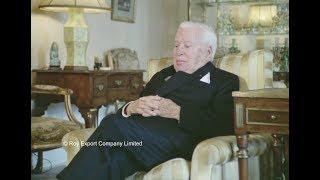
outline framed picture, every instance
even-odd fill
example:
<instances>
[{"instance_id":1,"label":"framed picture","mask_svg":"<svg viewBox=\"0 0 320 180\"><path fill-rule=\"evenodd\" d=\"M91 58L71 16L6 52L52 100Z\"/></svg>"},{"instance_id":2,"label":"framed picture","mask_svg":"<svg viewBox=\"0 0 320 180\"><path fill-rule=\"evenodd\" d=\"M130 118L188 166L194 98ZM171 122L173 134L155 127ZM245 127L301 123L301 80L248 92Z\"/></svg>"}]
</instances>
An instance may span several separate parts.
<instances>
[{"instance_id":1,"label":"framed picture","mask_svg":"<svg viewBox=\"0 0 320 180\"><path fill-rule=\"evenodd\" d=\"M121 21L132 23L136 22L135 21L135 1L137 0L112 0L112 11L111 18L112 20Z\"/></svg>"}]
</instances>

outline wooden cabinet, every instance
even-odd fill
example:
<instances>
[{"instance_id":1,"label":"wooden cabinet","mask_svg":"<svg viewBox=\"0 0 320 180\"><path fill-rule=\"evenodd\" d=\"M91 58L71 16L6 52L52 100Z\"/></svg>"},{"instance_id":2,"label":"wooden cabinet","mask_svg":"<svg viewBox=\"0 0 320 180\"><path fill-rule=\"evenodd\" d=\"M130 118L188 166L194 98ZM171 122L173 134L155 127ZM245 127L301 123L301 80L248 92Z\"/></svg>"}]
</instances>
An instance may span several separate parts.
<instances>
[{"instance_id":1,"label":"wooden cabinet","mask_svg":"<svg viewBox=\"0 0 320 180\"><path fill-rule=\"evenodd\" d=\"M143 74L144 70L131 70L91 71L71 71L57 70L37 69L32 71L36 73L36 84L56 85L65 88L69 88L73 90L73 94L72 99L74 104L77 105L85 121L86 127L92 127L96 120L91 117L98 117L89 113L96 112L91 109L98 109L102 105L114 102L117 100L129 101L137 99L143 88ZM51 97L45 97L36 99L36 106L40 106L39 114L44 113L47 105L46 100Z\"/></svg>"}]
</instances>

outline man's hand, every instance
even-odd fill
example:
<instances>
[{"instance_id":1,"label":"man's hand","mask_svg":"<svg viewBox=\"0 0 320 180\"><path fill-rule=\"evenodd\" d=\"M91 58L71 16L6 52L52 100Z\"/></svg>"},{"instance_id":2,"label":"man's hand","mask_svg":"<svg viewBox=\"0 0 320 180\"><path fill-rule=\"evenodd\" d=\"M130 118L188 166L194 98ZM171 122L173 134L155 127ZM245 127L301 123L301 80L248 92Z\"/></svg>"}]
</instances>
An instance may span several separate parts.
<instances>
[{"instance_id":1,"label":"man's hand","mask_svg":"<svg viewBox=\"0 0 320 180\"><path fill-rule=\"evenodd\" d=\"M161 98L159 105L159 109L156 111L158 114L160 116L168 118L172 118L175 119L180 120L180 111L181 107L172 101L172 100L164 98Z\"/></svg>"},{"instance_id":2,"label":"man's hand","mask_svg":"<svg viewBox=\"0 0 320 180\"><path fill-rule=\"evenodd\" d=\"M127 106L126 111L128 115L134 114L135 113L140 114L145 117L154 116L158 115L159 111L159 105L160 101L162 98L158 96L144 96L134 101Z\"/></svg>"}]
</instances>

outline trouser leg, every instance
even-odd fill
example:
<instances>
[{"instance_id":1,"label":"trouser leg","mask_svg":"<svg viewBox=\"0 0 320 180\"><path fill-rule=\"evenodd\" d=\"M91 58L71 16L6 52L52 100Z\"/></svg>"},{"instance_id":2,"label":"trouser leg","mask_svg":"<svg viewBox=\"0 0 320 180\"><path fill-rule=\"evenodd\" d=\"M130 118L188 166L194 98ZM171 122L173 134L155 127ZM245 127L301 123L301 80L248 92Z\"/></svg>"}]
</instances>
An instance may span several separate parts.
<instances>
[{"instance_id":1,"label":"trouser leg","mask_svg":"<svg viewBox=\"0 0 320 180\"><path fill-rule=\"evenodd\" d=\"M92 175L91 179L94 180L100 180L104 179L104 180L108 179L113 180L123 180L137 171L142 169L142 168L139 163L137 163L133 157L127 152L123 149L119 148L116 149L112 148L108 151L109 157L108 155L108 160L104 162L105 164L104 166L98 167Z\"/></svg>"},{"instance_id":2,"label":"trouser leg","mask_svg":"<svg viewBox=\"0 0 320 180\"><path fill-rule=\"evenodd\" d=\"M106 119L107 121L103 122L104 128L105 130L100 134L104 141L108 141L137 142L142 142L142 146L126 146L122 147L132 155L136 161L140 163L143 166L144 170L149 170L156 165L160 164L163 162L176 157L179 156L179 152L183 150L187 151L187 148L190 147L191 143L187 136L181 136L176 132L174 132L178 134L171 134L171 136L168 136L168 132L164 131L165 132L158 131L150 127L151 121L150 119L140 120L142 119L137 119L125 118L120 115L117 115L117 118L111 119ZM179 146L173 141L180 141L180 144L186 144L185 148Z\"/></svg>"},{"instance_id":3,"label":"trouser leg","mask_svg":"<svg viewBox=\"0 0 320 180\"><path fill-rule=\"evenodd\" d=\"M97 171L97 169L105 169L106 174L107 174L108 168L108 163L106 157L104 156L109 154L107 148L104 153L102 147L98 146L93 146L89 147L83 146L68 165L68 166L61 171L57 176L58 179L69 180L79 180L83 180L90 179L90 176L91 178L93 172ZM99 141L101 135L104 128L103 126L99 125L97 128L89 138L86 142L94 142ZM107 118L114 118L114 114L106 117Z\"/></svg>"},{"instance_id":4,"label":"trouser leg","mask_svg":"<svg viewBox=\"0 0 320 180\"><path fill-rule=\"evenodd\" d=\"M141 170L147 171L151 169L152 167L177 156L180 147L176 147L175 141L184 141L184 138L176 139L172 139L165 136L166 132L162 133L156 132L148 126L149 121L141 121L124 118L118 115L111 115L104 118L97 129L88 140L88 142L103 141L142 142L142 146L125 146L117 148L113 148L101 146L87 147L83 147L70 163L57 177L61 179L84 179L82 180L88 179L92 180L97 179L114 179L118 177L120 179Z\"/></svg>"}]
</instances>

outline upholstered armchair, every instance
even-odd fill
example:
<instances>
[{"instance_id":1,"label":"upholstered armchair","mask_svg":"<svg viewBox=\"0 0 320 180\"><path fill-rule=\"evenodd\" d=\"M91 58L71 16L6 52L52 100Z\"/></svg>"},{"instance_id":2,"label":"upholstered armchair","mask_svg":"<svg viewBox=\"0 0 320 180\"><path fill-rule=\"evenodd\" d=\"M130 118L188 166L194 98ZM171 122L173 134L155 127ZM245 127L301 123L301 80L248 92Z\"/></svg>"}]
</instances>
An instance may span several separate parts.
<instances>
[{"instance_id":1,"label":"upholstered armchair","mask_svg":"<svg viewBox=\"0 0 320 180\"><path fill-rule=\"evenodd\" d=\"M138 172L127 178L127 180L132 179L138 179L151 180L155 179L192 180L232 180L239 179L238 172L238 163L236 153L238 149L235 135L214 137L198 144L193 153L191 162L181 158L172 159L161 164L155 167L148 172ZM246 54L234 55L228 55L216 60L215 66L238 75L240 78L240 90L256 89L272 87L272 52L264 50L258 50ZM249 176L251 180L266 179L270 179L273 175L271 170L272 164L272 152L269 147L271 146L272 140L271 136L267 134L253 134L249 136ZM148 80L157 72L166 67L172 64L172 58L163 58L158 60L154 59L150 60L148 64ZM94 128L88 129L77 130L64 135L63 142L71 141L86 141L93 132ZM69 146L65 146L68 158L67 165L81 148L79 147Z\"/></svg>"}]
</instances>

